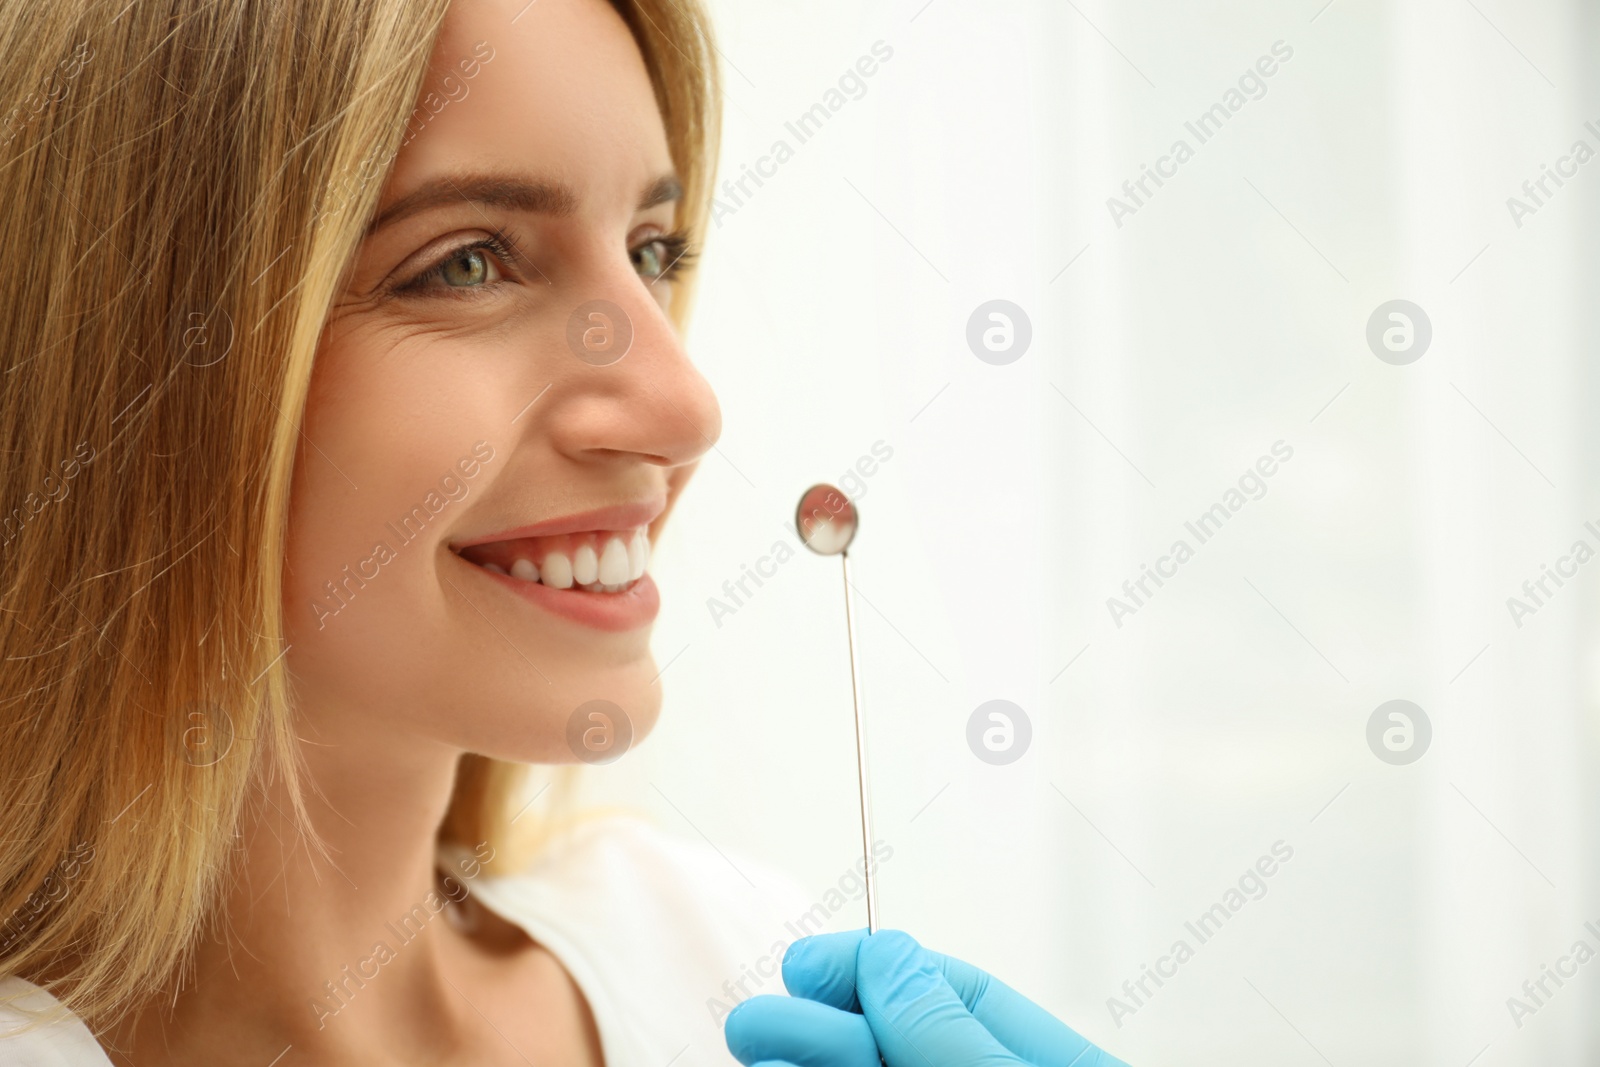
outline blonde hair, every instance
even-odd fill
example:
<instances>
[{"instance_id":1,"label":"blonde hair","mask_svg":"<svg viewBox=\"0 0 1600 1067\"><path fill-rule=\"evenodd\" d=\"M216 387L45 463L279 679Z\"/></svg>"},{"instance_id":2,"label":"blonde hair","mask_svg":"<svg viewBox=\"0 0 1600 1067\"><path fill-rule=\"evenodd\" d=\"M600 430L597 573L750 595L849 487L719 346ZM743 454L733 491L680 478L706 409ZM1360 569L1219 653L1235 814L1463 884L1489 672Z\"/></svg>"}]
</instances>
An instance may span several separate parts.
<instances>
[{"instance_id":1,"label":"blonde hair","mask_svg":"<svg viewBox=\"0 0 1600 1067\"><path fill-rule=\"evenodd\" d=\"M241 813L267 779L281 775L307 833L290 718L281 604L288 495L313 358L328 314L413 114L448 0L306 0L293 4L9 0L0 7L0 101L17 102L0 126L0 238L13 257L0 279L0 327L6 361L0 398L0 502L0 791L0 978L20 974L50 991L70 1010L105 1030L178 972L214 914L227 880ZM716 52L698 0L611 0L633 33L650 74L684 195L678 221L698 241L708 216L718 133ZM509 805L526 768L465 756L441 838L509 844ZM672 303L680 330L693 295L685 285Z\"/></svg>"}]
</instances>

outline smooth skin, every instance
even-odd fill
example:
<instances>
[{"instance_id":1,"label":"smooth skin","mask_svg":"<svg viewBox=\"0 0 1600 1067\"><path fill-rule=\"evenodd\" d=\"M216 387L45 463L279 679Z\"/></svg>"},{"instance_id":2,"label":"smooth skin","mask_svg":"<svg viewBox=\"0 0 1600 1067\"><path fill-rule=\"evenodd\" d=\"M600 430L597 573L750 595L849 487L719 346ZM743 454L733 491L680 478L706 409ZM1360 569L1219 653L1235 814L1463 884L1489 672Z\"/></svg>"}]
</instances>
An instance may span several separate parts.
<instances>
[{"instance_id":1,"label":"smooth skin","mask_svg":"<svg viewBox=\"0 0 1600 1067\"><path fill-rule=\"evenodd\" d=\"M464 750L527 763L574 761L564 731L574 708L599 697L622 706L641 740L660 710L648 627L603 633L527 603L451 552L450 543L610 505L657 501L652 540L721 425L717 403L667 318L674 283L660 268L658 237L674 228L675 202L640 203L674 167L645 66L627 27L606 0L472 0L451 6L424 89L445 96L444 75L468 84L397 156L380 198L379 214L432 181L490 172L525 183L562 183L565 196L538 205L447 201L392 221L367 236L321 341L292 492L284 608L297 722L311 785L310 813L336 864L313 857L290 828L288 797L276 791L241 830L245 876L225 902L227 935L201 944L191 982L157 997L111 1037L117 1067L363 1065L600 1064L600 1041L582 993L552 954L491 914L469 935L436 916L331 1018L312 1007L344 969L368 958L385 929L436 890L435 840ZM453 472L467 488L333 617L320 619L310 606L379 540L398 543L387 529ZM621 362L597 368L575 357L565 341L571 311L592 298L612 301L632 320L633 346ZM515 239L517 256L459 250L499 230ZM494 453L469 480L456 467L483 440ZM458 66L482 41L494 52L469 81Z\"/></svg>"}]
</instances>

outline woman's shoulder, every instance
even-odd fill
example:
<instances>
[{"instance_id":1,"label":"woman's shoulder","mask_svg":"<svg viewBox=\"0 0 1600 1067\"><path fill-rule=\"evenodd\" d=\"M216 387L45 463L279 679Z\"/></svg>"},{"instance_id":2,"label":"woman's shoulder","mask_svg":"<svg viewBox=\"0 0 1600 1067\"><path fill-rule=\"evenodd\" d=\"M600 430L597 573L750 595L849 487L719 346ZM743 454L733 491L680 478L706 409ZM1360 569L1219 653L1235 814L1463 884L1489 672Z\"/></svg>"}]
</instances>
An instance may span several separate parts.
<instances>
[{"instance_id":1,"label":"woman's shoulder","mask_svg":"<svg viewBox=\"0 0 1600 1067\"><path fill-rule=\"evenodd\" d=\"M0 978L0 1064L19 1067L111 1067L103 1050L82 1021L45 990L19 977Z\"/></svg>"},{"instance_id":2,"label":"woman's shoulder","mask_svg":"<svg viewBox=\"0 0 1600 1067\"><path fill-rule=\"evenodd\" d=\"M683 1062L729 1063L720 1024L735 1004L754 995L785 993L779 968L787 945L819 928L805 921L817 910L797 881L775 867L704 839L670 832L640 815L617 813L590 817L551 838L532 863L518 873L479 877L471 888L489 908L546 944L574 975L590 997L609 1048L641 1041L638 1063L655 1054L694 1049ZM628 1036L607 1023L627 1019ZM618 1062L636 1062L625 1054Z\"/></svg>"}]
</instances>

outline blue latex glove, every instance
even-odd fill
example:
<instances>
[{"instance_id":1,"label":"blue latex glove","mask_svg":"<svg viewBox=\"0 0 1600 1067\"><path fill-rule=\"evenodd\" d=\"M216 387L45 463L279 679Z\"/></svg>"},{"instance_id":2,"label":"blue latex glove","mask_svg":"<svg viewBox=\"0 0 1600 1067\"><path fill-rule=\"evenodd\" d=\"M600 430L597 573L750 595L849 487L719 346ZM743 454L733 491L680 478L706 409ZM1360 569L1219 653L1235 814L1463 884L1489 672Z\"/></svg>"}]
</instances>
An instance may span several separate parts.
<instances>
[{"instance_id":1,"label":"blue latex glove","mask_svg":"<svg viewBox=\"0 0 1600 1067\"><path fill-rule=\"evenodd\" d=\"M1005 984L970 964L924 949L904 931L854 931L801 938L786 951L781 970L790 997L761 995L737 1004L724 1022L729 1051L747 1067L928 1067L1127 1067Z\"/></svg>"}]
</instances>

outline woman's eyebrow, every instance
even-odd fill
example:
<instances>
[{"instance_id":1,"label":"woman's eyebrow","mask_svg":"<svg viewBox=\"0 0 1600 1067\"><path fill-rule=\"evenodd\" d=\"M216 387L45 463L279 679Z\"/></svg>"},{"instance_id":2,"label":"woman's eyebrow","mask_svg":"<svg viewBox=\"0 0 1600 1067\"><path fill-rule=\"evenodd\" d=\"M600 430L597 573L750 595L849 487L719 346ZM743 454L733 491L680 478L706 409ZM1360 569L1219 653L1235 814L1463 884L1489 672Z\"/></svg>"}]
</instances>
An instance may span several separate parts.
<instances>
[{"instance_id":1,"label":"woman's eyebrow","mask_svg":"<svg viewBox=\"0 0 1600 1067\"><path fill-rule=\"evenodd\" d=\"M657 178L649 185L637 206L639 210L645 210L663 203L679 200L683 194L681 183L674 174L668 173Z\"/></svg>"},{"instance_id":2,"label":"woman's eyebrow","mask_svg":"<svg viewBox=\"0 0 1600 1067\"><path fill-rule=\"evenodd\" d=\"M563 218L576 213L580 198L570 187L558 181L531 180L518 174L472 173L458 176L443 176L426 182L381 211L367 228L366 237L404 218L435 207L465 202ZM668 173L651 180L637 204L639 211L679 199L683 192L681 183L674 174Z\"/></svg>"}]
</instances>

